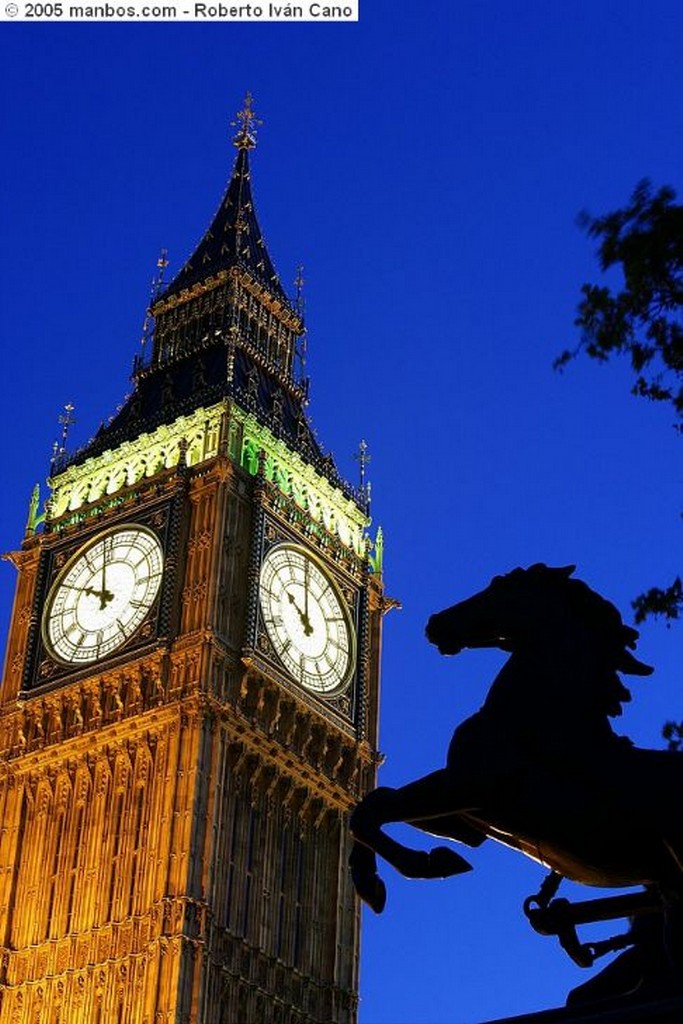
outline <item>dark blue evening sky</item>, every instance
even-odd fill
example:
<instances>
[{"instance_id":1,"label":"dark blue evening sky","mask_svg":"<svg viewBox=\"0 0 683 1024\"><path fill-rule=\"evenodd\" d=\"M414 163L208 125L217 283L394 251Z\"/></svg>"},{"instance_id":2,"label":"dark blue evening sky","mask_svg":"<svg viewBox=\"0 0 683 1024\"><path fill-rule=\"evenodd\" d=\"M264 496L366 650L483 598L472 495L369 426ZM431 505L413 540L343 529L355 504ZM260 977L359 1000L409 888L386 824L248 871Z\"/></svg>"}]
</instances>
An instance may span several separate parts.
<instances>
[{"instance_id":1,"label":"dark blue evening sky","mask_svg":"<svg viewBox=\"0 0 683 1024\"><path fill-rule=\"evenodd\" d=\"M382 703L383 783L396 785L440 766L454 725L478 707L502 657L482 651L442 660L422 639L427 615L482 587L497 572L538 561L579 564L579 574L629 614L633 595L680 572L680 447L668 409L630 397L627 367L578 361L558 376L552 359L575 340L572 324L580 284L596 275L592 246L574 223L582 207L598 213L621 205L641 177L680 188L683 159L683 8L677 0L523 0L362 0L358 25L2 25L2 321L4 350L2 550L20 544L32 486L46 475L60 408L69 400L77 405L72 444L85 442L125 396L158 250L165 245L176 270L201 236L219 201L233 161L229 123L249 88L264 122L252 163L257 209L275 265L288 287L300 261L305 264L313 422L345 474L355 479L353 452L363 436L371 444L374 521L386 530L386 586L405 606L386 619ZM519 908L543 877L539 866L490 843L470 855L476 870L446 883L407 883L387 869L390 902L382 918L364 915L361 1024L465 1024L562 1003L567 989L585 978L550 939L530 933ZM663 720L681 717L680 630L653 623L643 629L639 654L658 668L652 679L633 681L634 703L618 726L643 744L657 746ZM14 571L0 566L3 632L10 614Z\"/></svg>"}]
</instances>

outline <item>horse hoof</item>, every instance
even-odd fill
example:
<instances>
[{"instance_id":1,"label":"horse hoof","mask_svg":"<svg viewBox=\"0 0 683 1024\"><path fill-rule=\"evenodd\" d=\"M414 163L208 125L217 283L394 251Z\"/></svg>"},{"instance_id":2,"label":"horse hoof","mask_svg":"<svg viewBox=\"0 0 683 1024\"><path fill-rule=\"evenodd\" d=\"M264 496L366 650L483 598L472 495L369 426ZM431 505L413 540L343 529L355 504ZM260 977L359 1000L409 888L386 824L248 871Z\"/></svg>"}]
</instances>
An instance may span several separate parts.
<instances>
[{"instance_id":1,"label":"horse hoof","mask_svg":"<svg viewBox=\"0 0 683 1024\"><path fill-rule=\"evenodd\" d=\"M445 878L472 870L471 864L465 859L457 853L449 848L443 847L436 847L430 851L428 855L429 861L430 877L435 878Z\"/></svg>"},{"instance_id":2,"label":"horse hoof","mask_svg":"<svg viewBox=\"0 0 683 1024\"><path fill-rule=\"evenodd\" d=\"M356 891L359 897L377 914L381 914L385 908L387 897L386 886L380 877L375 873L371 875L356 875L352 870L352 880Z\"/></svg>"},{"instance_id":3,"label":"horse hoof","mask_svg":"<svg viewBox=\"0 0 683 1024\"><path fill-rule=\"evenodd\" d=\"M471 865L457 853L446 847L437 847L429 851L411 851L409 856L398 868L405 877L416 879L428 879L445 878L471 870Z\"/></svg>"}]
</instances>

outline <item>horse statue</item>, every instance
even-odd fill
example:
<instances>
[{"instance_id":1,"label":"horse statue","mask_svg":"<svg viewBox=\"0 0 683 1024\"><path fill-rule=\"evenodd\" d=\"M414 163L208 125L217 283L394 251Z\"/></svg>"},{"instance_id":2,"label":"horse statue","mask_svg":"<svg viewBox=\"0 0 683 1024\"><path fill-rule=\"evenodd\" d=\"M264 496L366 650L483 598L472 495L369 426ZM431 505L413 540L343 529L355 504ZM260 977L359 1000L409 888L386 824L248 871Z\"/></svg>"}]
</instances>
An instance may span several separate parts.
<instances>
[{"instance_id":1,"label":"horse statue","mask_svg":"<svg viewBox=\"0 0 683 1024\"><path fill-rule=\"evenodd\" d=\"M634 991L683 991L683 752L641 749L614 733L609 722L631 698L619 675L647 676L654 670L633 655L639 633L625 624L615 606L573 576L574 566L554 568L539 564L495 577L486 589L430 618L425 634L443 655L454 655L466 648L496 647L510 654L479 711L455 728L444 767L400 788L378 787L361 800L350 817L353 842L350 864L357 894L378 914L385 908L386 888L377 871L377 854L407 878L444 878L470 870L472 865L451 847L439 846L427 852L410 849L390 837L382 827L393 822L406 822L425 832L478 848L488 837L522 852L552 871L537 897L530 898L524 908L537 931L556 934L575 961L587 967L601 951L578 945L574 928L577 922L650 913L644 926L640 917L620 946L635 945L604 971L605 983L576 989L575 1003ZM589 886L616 888L644 886L644 892L584 903L550 902L562 877Z\"/></svg>"}]
</instances>

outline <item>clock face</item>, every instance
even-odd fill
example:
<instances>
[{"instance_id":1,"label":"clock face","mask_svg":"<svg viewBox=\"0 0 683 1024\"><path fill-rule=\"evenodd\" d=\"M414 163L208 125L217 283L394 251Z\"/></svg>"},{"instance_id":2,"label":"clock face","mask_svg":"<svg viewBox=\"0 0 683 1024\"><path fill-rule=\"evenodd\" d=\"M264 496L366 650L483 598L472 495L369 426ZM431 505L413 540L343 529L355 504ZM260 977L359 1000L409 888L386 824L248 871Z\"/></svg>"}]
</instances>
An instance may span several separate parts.
<instances>
[{"instance_id":1,"label":"clock face","mask_svg":"<svg viewBox=\"0 0 683 1024\"><path fill-rule=\"evenodd\" d=\"M331 695L338 693L349 683L354 668L355 654L354 631L344 602L336 586L318 563L302 547L283 542L271 548L264 559L260 579L260 605L267 633L278 656L289 673L304 687L318 694Z\"/></svg>"},{"instance_id":2,"label":"clock face","mask_svg":"<svg viewBox=\"0 0 683 1024\"><path fill-rule=\"evenodd\" d=\"M146 617L158 594L162 578L163 554L159 539L149 530L140 526L129 525L108 530L80 549L69 562L53 586L47 600L43 620L43 637L49 651L59 661L70 664L84 664L98 660L119 648L133 635Z\"/></svg>"}]
</instances>

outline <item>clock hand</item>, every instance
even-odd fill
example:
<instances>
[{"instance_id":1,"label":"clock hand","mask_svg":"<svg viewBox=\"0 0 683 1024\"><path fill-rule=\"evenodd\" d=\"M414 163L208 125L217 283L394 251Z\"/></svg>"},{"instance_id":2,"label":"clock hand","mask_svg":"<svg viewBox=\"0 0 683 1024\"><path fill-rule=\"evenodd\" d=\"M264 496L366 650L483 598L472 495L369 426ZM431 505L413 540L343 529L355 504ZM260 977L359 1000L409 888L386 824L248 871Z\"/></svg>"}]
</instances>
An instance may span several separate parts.
<instances>
[{"instance_id":1,"label":"clock hand","mask_svg":"<svg viewBox=\"0 0 683 1024\"><path fill-rule=\"evenodd\" d=\"M294 597L291 593L287 593L288 600L295 608L298 614L306 636L309 636L314 632L307 614L301 610Z\"/></svg>"},{"instance_id":2,"label":"clock hand","mask_svg":"<svg viewBox=\"0 0 683 1024\"><path fill-rule=\"evenodd\" d=\"M309 597L309 563L306 559L304 563L304 614L310 629L310 621L308 617Z\"/></svg>"},{"instance_id":3,"label":"clock hand","mask_svg":"<svg viewBox=\"0 0 683 1024\"><path fill-rule=\"evenodd\" d=\"M82 592L89 596L95 596L99 598L101 610L116 596L108 590L100 591L88 586L89 587L81 587L70 585L69 584L68 589Z\"/></svg>"},{"instance_id":4,"label":"clock hand","mask_svg":"<svg viewBox=\"0 0 683 1024\"><path fill-rule=\"evenodd\" d=\"M297 612L303 624L305 616L303 611L300 608L296 600L292 594L288 592L287 595L289 602L293 605Z\"/></svg>"},{"instance_id":5,"label":"clock hand","mask_svg":"<svg viewBox=\"0 0 683 1024\"><path fill-rule=\"evenodd\" d=\"M101 581L100 603L100 610L105 610L108 600L112 599L113 595L110 595L106 588L106 580L105 576L106 568L106 556L107 552L106 545L106 536L103 542L102 583Z\"/></svg>"},{"instance_id":6,"label":"clock hand","mask_svg":"<svg viewBox=\"0 0 683 1024\"><path fill-rule=\"evenodd\" d=\"M96 596L101 597L102 592L91 587L84 587L66 584L64 589L67 589L85 593L90 596ZM107 591L106 593L111 599L114 595Z\"/></svg>"}]
</instances>

